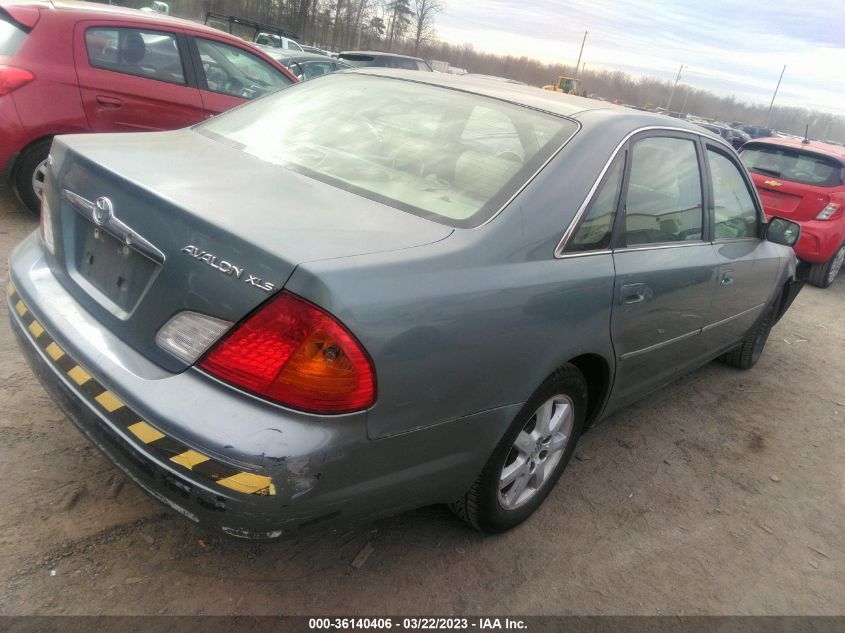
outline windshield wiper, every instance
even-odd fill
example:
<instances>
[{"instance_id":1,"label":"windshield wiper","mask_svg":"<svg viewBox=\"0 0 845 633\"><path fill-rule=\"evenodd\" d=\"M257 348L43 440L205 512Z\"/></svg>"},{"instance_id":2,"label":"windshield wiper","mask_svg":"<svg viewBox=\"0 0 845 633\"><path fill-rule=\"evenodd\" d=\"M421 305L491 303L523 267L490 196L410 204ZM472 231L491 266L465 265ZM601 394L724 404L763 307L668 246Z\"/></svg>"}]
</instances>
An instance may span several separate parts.
<instances>
[{"instance_id":1,"label":"windshield wiper","mask_svg":"<svg viewBox=\"0 0 845 633\"><path fill-rule=\"evenodd\" d=\"M751 170L769 175L776 177L781 177L781 173L775 170L768 169L760 167L752 167Z\"/></svg>"}]
</instances>

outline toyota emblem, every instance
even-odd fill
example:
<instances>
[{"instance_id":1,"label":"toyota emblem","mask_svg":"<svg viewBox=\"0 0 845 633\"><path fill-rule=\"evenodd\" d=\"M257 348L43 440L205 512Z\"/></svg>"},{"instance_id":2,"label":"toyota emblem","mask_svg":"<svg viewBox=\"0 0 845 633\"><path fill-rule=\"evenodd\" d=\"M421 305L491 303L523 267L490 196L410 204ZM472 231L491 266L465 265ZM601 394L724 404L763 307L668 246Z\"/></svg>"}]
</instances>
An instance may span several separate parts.
<instances>
[{"instance_id":1,"label":"toyota emblem","mask_svg":"<svg viewBox=\"0 0 845 633\"><path fill-rule=\"evenodd\" d=\"M92 214L92 219L96 225L101 226L108 223L113 214L113 205L110 199L106 197L98 197L95 202Z\"/></svg>"}]
</instances>

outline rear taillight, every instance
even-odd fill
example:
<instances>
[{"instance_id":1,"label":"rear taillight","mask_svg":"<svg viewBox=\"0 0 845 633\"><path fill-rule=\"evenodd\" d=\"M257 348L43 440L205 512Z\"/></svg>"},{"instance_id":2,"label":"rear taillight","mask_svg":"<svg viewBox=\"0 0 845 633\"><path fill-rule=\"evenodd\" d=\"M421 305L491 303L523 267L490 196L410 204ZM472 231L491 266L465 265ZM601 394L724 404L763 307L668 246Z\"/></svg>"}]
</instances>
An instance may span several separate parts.
<instances>
[{"instance_id":1,"label":"rear taillight","mask_svg":"<svg viewBox=\"0 0 845 633\"><path fill-rule=\"evenodd\" d=\"M350 332L332 316L309 302L287 292L283 292L235 328L212 348L199 364L201 368L216 377L254 394L293 408L316 413L346 413L366 409L374 403L376 392L375 372L369 356Z\"/></svg>"},{"instance_id":2,"label":"rear taillight","mask_svg":"<svg viewBox=\"0 0 845 633\"><path fill-rule=\"evenodd\" d=\"M825 206L822 210L816 217L817 220L829 220L840 209L840 205L835 203L830 203Z\"/></svg>"},{"instance_id":3,"label":"rear taillight","mask_svg":"<svg viewBox=\"0 0 845 633\"><path fill-rule=\"evenodd\" d=\"M838 217L845 208L845 200L843 200L843 195L839 193L832 194L830 203L826 205L816 217L817 220L829 220L835 217Z\"/></svg>"},{"instance_id":4,"label":"rear taillight","mask_svg":"<svg viewBox=\"0 0 845 633\"><path fill-rule=\"evenodd\" d=\"M0 65L0 96L7 94L34 80L34 74L26 70L12 66L4 65Z\"/></svg>"}]
</instances>

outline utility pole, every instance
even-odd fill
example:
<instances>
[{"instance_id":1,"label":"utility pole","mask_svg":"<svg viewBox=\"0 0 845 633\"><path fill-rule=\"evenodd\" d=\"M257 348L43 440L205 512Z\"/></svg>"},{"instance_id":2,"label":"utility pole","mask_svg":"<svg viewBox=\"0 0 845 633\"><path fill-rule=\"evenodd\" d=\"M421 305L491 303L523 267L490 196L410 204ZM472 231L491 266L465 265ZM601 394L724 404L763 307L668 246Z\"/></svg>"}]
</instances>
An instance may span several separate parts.
<instances>
[{"instance_id":1,"label":"utility pole","mask_svg":"<svg viewBox=\"0 0 845 633\"><path fill-rule=\"evenodd\" d=\"M773 107L774 102L778 92L784 73L785 73L786 65L784 65L775 89L766 118L765 127L769 127L769 122Z\"/></svg>"},{"instance_id":2,"label":"utility pole","mask_svg":"<svg viewBox=\"0 0 845 633\"><path fill-rule=\"evenodd\" d=\"M578 59L576 64L575 77L576 78L578 77L580 66L581 60L586 39L588 32L589 31L585 31L584 36L582 40L582 44L579 53Z\"/></svg>"},{"instance_id":3,"label":"utility pole","mask_svg":"<svg viewBox=\"0 0 845 633\"><path fill-rule=\"evenodd\" d=\"M682 64L679 68L675 81L670 92L669 98L666 107L666 111L669 112L671 103L674 95L675 90L680 79L683 69L688 67Z\"/></svg>"}]
</instances>

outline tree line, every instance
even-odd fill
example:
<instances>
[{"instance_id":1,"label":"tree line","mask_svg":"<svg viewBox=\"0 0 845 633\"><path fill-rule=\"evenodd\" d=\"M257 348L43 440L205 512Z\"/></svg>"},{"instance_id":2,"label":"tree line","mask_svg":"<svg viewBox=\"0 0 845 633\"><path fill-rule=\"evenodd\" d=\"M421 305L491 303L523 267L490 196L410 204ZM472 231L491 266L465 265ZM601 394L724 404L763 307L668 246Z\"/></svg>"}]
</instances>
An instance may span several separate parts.
<instances>
[{"instance_id":1,"label":"tree line","mask_svg":"<svg viewBox=\"0 0 845 633\"><path fill-rule=\"evenodd\" d=\"M281 26L297 33L299 41L335 51L347 49L375 48L392 51L402 49L417 53L434 38L434 17L445 9L443 0L168 0L173 14L201 21L206 11L235 15L261 22ZM143 0L129 0L128 4L142 6L147 3Z\"/></svg>"},{"instance_id":2,"label":"tree line","mask_svg":"<svg viewBox=\"0 0 845 633\"><path fill-rule=\"evenodd\" d=\"M477 51L470 43L459 45L439 41L436 36L435 19L445 8L445 0L168 0L173 14L202 21L206 10L249 18L261 22L282 26L297 33L300 42L334 51L364 49L403 53L445 62L469 72L503 77L538 86L554 83L558 76L575 76L575 67L564 64L544 63L532 58ZM671 110L726 122L740 122L767 127L802 136L808 124L811 138L845 142L845 117L806 108L775 106L769 116L767 105L748 104L733 96L721 97L709 91L679 83L673 95ZM579 69L578 76L585 91L590 95L645 108L666 106L672 89L672 82L651 77L635 77L621 71L591 69L587 66ZM145 6L150 0L125 0L131 6Z\"/></svg>"},{"instance_id":3,"label":"tree line","mask_svg":"<svg viewBox=\"0 0 845 633\"><path fill-rule=\"evenodd\" d=\"M585 68L583 63L577 74L583 88L589 95L643 108L665 107L669 104L671 110L727 123L738 122L770 128L795 135L803 135L808 124L810 138L845 142L845 117L808 108L775 105L769 116L768 105L749 104L732 95L725 97L681 83L675 88L671 104L668 103L674 82L646 76L635 77L619 70L596 70ZM575 76L576 72L574 65L546 63L524 56L519 57L477 51L471 44L458 45L432 40L421 53L427 58L442 60L473 73L493 75L520 81L530 85L541 86L554 83L559 76Z\"/></svg>"}]
</instances>

